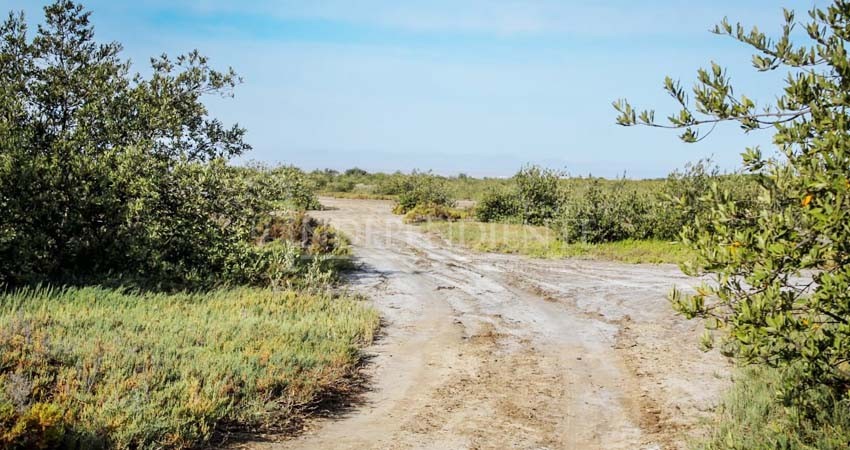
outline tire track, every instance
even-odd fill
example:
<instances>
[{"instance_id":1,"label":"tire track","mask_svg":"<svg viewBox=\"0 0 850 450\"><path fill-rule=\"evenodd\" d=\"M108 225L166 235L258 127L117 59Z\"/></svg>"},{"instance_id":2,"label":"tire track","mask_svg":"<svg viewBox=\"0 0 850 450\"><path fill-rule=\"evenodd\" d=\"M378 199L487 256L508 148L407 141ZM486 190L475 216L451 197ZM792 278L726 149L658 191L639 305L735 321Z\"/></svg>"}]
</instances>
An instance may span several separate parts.
<instances>
[{"instance_id":1,"label":"tire track","mask_svg":"<svg viewBox=\"0 0 850 450\"><path fill-rule=\"evenodd\" d=\"M362 270L351 278L352 288L369 296L385 318L385 337L370 349L368 375L373 383L359 405L338 417L316 420L297 438L277 443L247 444L249 448L311 449L336 448L363 449L465 448L472 449L624 449L679 448L683 432L692 431L695 422L712 407L716 392L725 385L724 363L717 354L701 354L696 348L696 325L674 317L664 297L670 286L690 282L674 268L666 266L636 266L584 261L541 261L503 255L484 255L457 248L404 224L390 213L389 202L322 198L322 203L335 209L316 214L351 236Z\"/></svg>"}]
</instances>

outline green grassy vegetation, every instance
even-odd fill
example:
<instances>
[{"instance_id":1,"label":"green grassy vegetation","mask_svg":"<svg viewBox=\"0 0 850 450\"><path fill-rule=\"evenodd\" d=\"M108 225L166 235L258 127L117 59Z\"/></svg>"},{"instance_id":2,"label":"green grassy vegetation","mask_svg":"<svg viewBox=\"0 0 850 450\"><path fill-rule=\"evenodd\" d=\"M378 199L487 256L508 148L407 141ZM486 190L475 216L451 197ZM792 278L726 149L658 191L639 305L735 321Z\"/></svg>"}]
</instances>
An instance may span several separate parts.
<instances>
[{"instance_id":1,"label":"green grassy vegetation","mask_svg":"<svg viewBox=\"0 0 850 450\"><path fill-rule=\"evenodd\" d=\"M398 196L387 194L381 194L365 192L354 192L332 191L320 191L316 195L335 198L369 200L395 200Z\"/></svg>"},{"instance_id":2,"label":"green grassy vegetation","mask_svg":"<svg viewBox=\"0 0 850 450\"><path fill-rule=\"evenodd\" d=\"M557 233L548 227L517 224L475 222L471 221L447 222L432 221L420 224L423 230L437 234L453 243L481 252L511 253L540 258L573 258L615 261L630 263L680 263L688 260L693 254L683 245L677 242L653 240L627 240L605 243L568 243L558 238Z\"/></svg>"},{"instance_id":3,"label":"green grassy vegetation","mask_svg":"<svg viewBox=\"0 0 850 450\"><path fill-rule=\"evenodd\" d=\"M507 179L501 178L476 178L461 174L456 176L443 176L430 173L416 172L407 174L401 172L389 173L370 173L362 169L354 168L341 172L329 169L312 171L306 175L316 191L321 195L343 198L366 199L379 199L394 200L410 187L409 180L413 178L426 176L435 180L441 184L447 196L454 199L463 200L480 200L486 192L507 183Z\"/></svg>"},{"instance_id":4,"label":"green grassy vegetation","mask_svg":"<svg viewBox=\"0 0 850 450\"><path fill-rule=\"evenodd\" d=\"M710 435L692 445L695 450L743 449L824 450L848 449L848 437L850 433L850 406L846 399L824 402L820 398L816 403L830 406L807 415L791 405L784 405L777 400L779 391L785 382L777 369L762 367L743 368L737 374L734 385L725 396L720 406L716 421L712 426Z\"/></svg>"},{"instance_id":5,"label":"green grassy vegetation","mask_svg":"<svg viewBox=\"0 0 850 450\"><path fill-rule=\"evenodd\" d=\"M256 428L285 427L306 406L319 399L324 392L346 390L345 378L358 362L358 347L371 341L378 322L377 314L355 298L253 288L222 289L205 293L156 294L94 288L30 288L0 295L0 386L0 448L38 448L64 446L71 448L173 448L199 444L209 439L216 430L237 426Z\"/></svg>"},{"instance_id":6,"label":"green grassy vegetation","mask_svg":"<svg viewBox=\"0 0 850 450\"><path fill-rule=\"evenodd\" d=\"M438 232L453 241L480 251L515 253L538 257L567 257L602 259L635 263L686 263L696 255L678 242L681 231L707 213L706 205L695 201L715 184L728 191L732 200L743 206L754 196L754 185L751 179L737 175L721 175L704 160L660 180L609 180L597 178L569 178L559 172L534 166L523 167L513 178L501 180L475 179L468 177L441 177L429 173L395 174L370 174L355 168L342 174L327 171L318 173L327 178L325 184L353 177L360 181L352 185L363 187L370 180L388 187L383 192L395 192L395 213L404 215L407 223L424 223L425 229ZM478 198L469 208L459 210L455 194L460 184L467 193L475 191ZM478 222L458 221L474 216ZM455 222L448 224L433 223L441 221ZM360 196L352 191L349 196Z\"/></svg>"},{"instance_id":7,"label":"green grassy vegetation","mask_svg":"<svg viewBox=\"0 0 850 450\"><path fill-rule=\"evenodd\" d=\"M332 195L348 198L384 198L396 200L395 213L404 214L418 206L436 211L435 207L452 208L461 200L471 199L474 205L468 212L482 222L515 223L550 227L564 242L593 244L626 241L677 241L681 230L707 211L707 205L696 201L716 184L720 189L728 191L732 200L743 206L758 195L753 178L734 174L722 174L708 161L700 161L670 174L667 178L642 180L571 177L561 172L535 166L522 167L513 177L505 179L487 178L478 179L463 175L447 177L426 172L400 173L369 173L360 169L351 169L341 173L329 170L311 172L307 176L318 189L336 188ZM416 222L429 219L420 214ZM439 214L429 218L433 220L441 219Z\"/></svg>"},{"instance_id":8,"label":"green grassy vegetation","mask_svg":"<svg viewBox=\"0 0 850 450\"><path fill-rule=\"evenodd\" d=\"M479 201L485 198L492 191L510 187L513 182L511 177L474 177L463 174L452 176L446 176L425 172L404 173L400 172L388 173L377 172L371 173L361 169L355 168L341 172L329 169L317 170L307 173L306 177L312 187L319 195L342 198L395 200L410 177L418 175L426 175L440 181L447 195L453 199ZM558 183L565 189L575 189L580 190L595 180L607 188L617 185L625 185L629 188L647 192L655 191L664 184L665 179L645 179L641 180L623 179L610 179L575 176L563 176Z\"/></svg>"}]
</instances>

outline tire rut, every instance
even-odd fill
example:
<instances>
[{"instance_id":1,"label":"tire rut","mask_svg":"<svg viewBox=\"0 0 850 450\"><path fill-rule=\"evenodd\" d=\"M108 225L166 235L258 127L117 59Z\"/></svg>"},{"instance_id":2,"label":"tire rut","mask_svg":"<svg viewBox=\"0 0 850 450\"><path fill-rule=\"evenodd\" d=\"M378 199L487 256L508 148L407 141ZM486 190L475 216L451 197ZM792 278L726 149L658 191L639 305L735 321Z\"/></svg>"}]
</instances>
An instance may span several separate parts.
<instances>
[{"instance_id":1,"label":"tire rut","mask_svg":"<svg viewBox=\"0 0 850 450\"><path fill-rule=\"evenodd\" d=\"M711 410L717 391L725 386L724 361L717 355L698 352L695 343L696 325L674 317L663 297L672 284L687 285L691 281L667 266L635 266L583 261L541 261L503 255L481 255L457 248L404 224L390 213L390 203L377 201L321 199L335 209L317 214L351 236L362 269L351 277L352 288L369 296L385 319L384 338L369 349L371 389L364 394L362 404L339 417L314 420L301 436L275 443L245 445L250 448L311 449L329 448L372 449L457 448L476 449L593 449L680 448L684 432L694 431L697 420Z\"/></svg>"}]
</instances>

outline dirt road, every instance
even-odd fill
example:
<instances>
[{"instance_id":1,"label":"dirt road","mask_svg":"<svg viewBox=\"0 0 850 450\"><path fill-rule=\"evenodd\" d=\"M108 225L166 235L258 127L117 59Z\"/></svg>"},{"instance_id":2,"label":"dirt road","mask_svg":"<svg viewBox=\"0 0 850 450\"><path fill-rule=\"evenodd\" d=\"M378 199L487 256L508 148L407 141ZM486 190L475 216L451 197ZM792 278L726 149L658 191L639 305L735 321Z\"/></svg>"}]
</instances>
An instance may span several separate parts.
<instances>
[{"instance_id":1,"label":"dirt road","mask_svg":"<svg viewBox=\"0 0 850 450\"><path fill-rule=\"evenodd\" d=\"M380 201L321 199L331 210L316 214L351 235L361 268L352 278L353 288L368 295L386 319L385 336L368 351L373 356L367 370L371 382L362 402L337 417L317 420L303 435L286 442L262 444L258 448L293 449L600 449L679 448L696 421L708 414L728 377L725 361L717 354L697 350L698 325L673 316L665 297L672 285L686 286L693 283L672 266L631 265L573 260L548 261L503 255L477 254L451 245L403 223L390 213L391 203Z\"/></svg>"}]
</instances>

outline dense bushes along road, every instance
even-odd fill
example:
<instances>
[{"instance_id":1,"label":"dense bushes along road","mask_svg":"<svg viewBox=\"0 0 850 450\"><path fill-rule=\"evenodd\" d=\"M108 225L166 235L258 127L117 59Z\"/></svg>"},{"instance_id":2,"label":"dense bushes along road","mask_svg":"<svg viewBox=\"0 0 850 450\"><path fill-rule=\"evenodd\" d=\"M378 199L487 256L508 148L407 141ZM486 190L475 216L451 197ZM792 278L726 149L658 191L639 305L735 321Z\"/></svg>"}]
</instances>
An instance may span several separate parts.
<instances>
[{"instance_id":1,"label":"dense bushes along road","mask_svg":"<svg viewBox=\"0 0 850 450\"><path fill-rule=\"evenodd\" d=\"M420 205L415 221L423 221L429 211L433 219L456 219L470 216L482 222L545 226L551 228L563 243L597 243L630 240L677 240L684 225L692 223L707 212L710 205L698 200L713 188L729 192L732 199L742 206L749 205L757 194L757 185L752 177L734 174L722 174L708 161L700 161L670 174L666 179L640 180L571 177L561 172L535 166L523 167L511 179L475 178L467 176L446 177L422 172L385 174L381 173L371 174L360 169L351 169L342 173L326 170L306 174L316 190L344 189L328 193L347 197L392 198L398 202L395 211L403 215ZM474 200L475 206L469 211L451 210L458 199Z\"/></svg>"}]
</instances>

